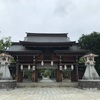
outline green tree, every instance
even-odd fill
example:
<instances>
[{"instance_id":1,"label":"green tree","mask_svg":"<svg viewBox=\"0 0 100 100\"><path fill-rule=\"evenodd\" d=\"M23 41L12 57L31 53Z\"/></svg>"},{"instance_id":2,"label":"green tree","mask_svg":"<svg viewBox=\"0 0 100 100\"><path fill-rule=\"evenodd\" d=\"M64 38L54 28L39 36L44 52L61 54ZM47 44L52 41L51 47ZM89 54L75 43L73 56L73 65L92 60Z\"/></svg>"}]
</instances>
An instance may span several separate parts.
<instances>
[{"instance_id":1,"label":"green tree","mask_svg":"<svg viewBox=\"0 0 100 100\"><path fill-rule=\"evenodd\" d=\"M86 35L83 34L82 37L80 37L78 41L81 47L85 49L90 50L90 52L97 53L95 54L100 54L100 33L96 32L93 32L93 33Z\"/></svg>"},{"instance_id":2,"label":"green tree","mask_svg":"<svg viewBox=\"0 0 100 100\"><path fill-rule=\"evenodd\" d=\"M82 62L82 64L85 63L85 59L81 57L78 62L81 64Z\"/></svg>"},{"instance_id":3,"label":"green tree","mask_svg":"<svg viewBox=\"0 0 100 100\"><path fill-rule=\"evenodd\" d=\"M0 50L5 50L9 49L9 48L11 45L11 37L5 37L1 39L0 42Z\"/></svg>"},{"instance_id":4,"label":"green tree","mask_svg":"<svg viewBox=\"0 0 100 100\"><path fill-rule=\"evenodd\" d=\"M85 35L84 34L80 37L78 41L81 48L88 50L91 52L96 54L99 55L99 57L96 58L96 68L98 71L100 75L100 34L99 32L92 32L91 34Z\"/></svg>"},{"instance_id":5,"label":"green tree","mask_svg":"<svg viewBox=\"0 0 100 100\"><path fill-rule=\"evenodd\" d=\"M9 49L11 46L11 37L3 37L0 41L0 51L3 51ZM14 59L15 58L11 58L11 63L16 63Z\"/></svg>"}]
</instances>

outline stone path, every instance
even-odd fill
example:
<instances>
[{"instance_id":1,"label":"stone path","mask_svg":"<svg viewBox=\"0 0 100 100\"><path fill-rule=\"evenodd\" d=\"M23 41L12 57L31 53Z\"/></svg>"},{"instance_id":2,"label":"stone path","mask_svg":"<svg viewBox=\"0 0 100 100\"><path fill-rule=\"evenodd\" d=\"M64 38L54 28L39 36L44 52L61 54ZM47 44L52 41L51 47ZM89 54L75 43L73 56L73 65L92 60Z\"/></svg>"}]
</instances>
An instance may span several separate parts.
<instances>
[{"instance_id":1,"label":"stone path","mask_svg":"<svg viewBox=\"0 0 100 100\"><path fill-rule=\"evenodd\" d=\"M93 89L83 90L75 88L68 88L64 87L58 88L60 87L48 88L41 88L37 87L39 88L15 88L17 89L7 91L7 90L0 89L0 100L100 100L100 90Z\"/></svg>"},{"instance_id":2,"label":"stone path","mask_svg":"<svg viewBox=\"0 0 100 100\"><path fill-rule=\"evenodd\" d=\"M47 77L45 77L39 82L44 82L48 83L51 82L55 82Z\"/></svg>"}]
</instances>

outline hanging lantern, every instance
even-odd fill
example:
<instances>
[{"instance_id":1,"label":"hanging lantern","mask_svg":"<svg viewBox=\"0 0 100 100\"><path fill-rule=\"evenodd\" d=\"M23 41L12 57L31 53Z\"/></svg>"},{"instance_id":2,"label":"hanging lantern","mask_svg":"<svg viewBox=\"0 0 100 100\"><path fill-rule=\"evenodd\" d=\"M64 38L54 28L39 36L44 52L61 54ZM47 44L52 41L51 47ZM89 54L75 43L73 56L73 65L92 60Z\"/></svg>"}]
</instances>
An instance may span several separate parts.
<instances>
[{"instance_id":1,"label":"hanging lantern","mask_svg":"<svg viewBox=\"0 0 100 100\"><path fill-rule=\"evenodd\" d=\"M21 70L23 70L23 65L20 66Z\"/></svg>"},{"instance_id":2,"label":"hanging lantern","mask_svg":"<svg viewBox=\"0 0 100 100\"><path fill-rule=\"evenodd\" d=\"M32 69L31 68L29 64L28 66L28 70Z\"/></svg>"},{"instance_id":3,"label":"hanging lantern","mask_svg":"<svg viewBox=\"0 0 100 100\"><path fill-rule=\"evenodd\" d=\"M60 63L61 61L61 55L60 57Z\"/></svg>"},{"instance_id":4,"label":"hanging lantern","mask_svg":"<svg viewBox=\"0 0 100 100\"><path fill-rule=\"evenodd\" d=\"M53 66L53 61L51 61L51 65Z\"/></svg>"},{"instance_id":5,"label":"hanging lantern","mask_svg":"<svg viewBox=\"0 0 100 100\"><path fill-rule=\"evenodd\" d=\"M34 62L35 60L35 55L34 57Z\"/></svg>"},{"instance_id":6,"label":"hanging lantern","mask_svg":"<svg viewBox=\"0 0 100 100\"><path fill-rule=\"evenodd\" d=\"M41 62L42 67L44 64L43 59Z\"/></svg>"},{"instance_id":7,"label":"hanging lantern","mask_svg":"<svg viewBox=\"0 0 100 100\"><path fill-rule=\"evenodd\" d=\"M35 70L35 66L34 67L33 65L32 70Z\"/></svg>"},{"instance_id":8,"label":"hanging lantern","mask_svg":"<svg viewBox=\"0 0 100 100\"><path fill-rule=\"evenodd\" d=\"M67 68L67 66L65 64L64 67L65 71Z\"/></svg>"},{"instance_id":9,"label":"hanging lantern","mask_svg":"<svg viewBox=\"0 0 100 100\"><path fill-rule=\"evenodd\" d=\"M62 70L62 66L60 66L60 70Z\"/></svg>"},{"instance_id":10,"label":"hanging lantern","mask_svg":"<svg viewBox=\"0 0 100 100\"><path fill-rule=\"evenodd\" d=\"M74 68L74 66L72 64L71 67L72 71Z\"/></svg>"}]
</instances>

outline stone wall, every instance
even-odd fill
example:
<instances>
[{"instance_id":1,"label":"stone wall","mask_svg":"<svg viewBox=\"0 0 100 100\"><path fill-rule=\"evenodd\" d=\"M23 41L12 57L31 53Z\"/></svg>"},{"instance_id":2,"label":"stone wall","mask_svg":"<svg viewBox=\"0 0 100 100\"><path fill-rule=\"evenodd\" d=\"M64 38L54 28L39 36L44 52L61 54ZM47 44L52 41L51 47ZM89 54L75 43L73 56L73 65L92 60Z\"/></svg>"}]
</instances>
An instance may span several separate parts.
<instances>
[{"instance_id":1,"label":"stone wall","mask_svg":"<svg viewBox=\"0 0 100 100\"><path fill-rule=\"evenodd\" d=\"M0 80L0 89L14 89L16 86L16 81L14 80Z\"/></svg>"},{"instance_id":2,"label":"stone wall","mask_svg":"<svg viewBox=\"0 0 100 100\"><path fill-rule=\"evenodd\" d=\"M100 90L100 80L85 80L87 81L83 80L80 80L78 83L78 87L82 89L87 88L96 88Z\"/></svg>"}]
</instances>

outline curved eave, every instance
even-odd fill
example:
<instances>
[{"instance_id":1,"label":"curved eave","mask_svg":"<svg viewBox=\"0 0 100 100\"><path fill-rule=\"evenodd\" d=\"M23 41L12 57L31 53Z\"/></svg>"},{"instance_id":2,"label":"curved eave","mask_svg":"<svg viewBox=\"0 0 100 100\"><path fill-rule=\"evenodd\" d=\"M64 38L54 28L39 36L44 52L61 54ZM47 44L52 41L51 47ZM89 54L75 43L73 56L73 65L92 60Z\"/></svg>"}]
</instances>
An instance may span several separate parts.
<instances>
[{"instance_id":1,"label":"curved eave","mask_svg":"<svg viewBox=\"0 0 100 100\"><path fill-rule=\"evenodd\" d=\"M88 51L70 51L66 52L54 52L56 55L61 56L71 55L74 56L74 55L77 56L75 55L81 56L85 55Z\"/></svg>"},{"instance_id":2,"label":"curved eave","mask_svg":"<svg viewBox=\"0 0 100 100\"><path fill-rule=\"evenodd\" d=\"M5 51L8 53L14 56L17 56L15 55L20 56L36 56L42 52L38 51L34 51L36 52L32 51Z\"/></svg>"},{"instance_id":3,"label":"curved eave","mask_svg":"<svg viewBox=\"0 0 100 100\"><path fill-rule=\"evenodd\" d=\"M18 42L12 42L12 45L20 45L20 43Z\"/></svg>"},{"instance_id":4,"label":"curved eave","mask_svg":"<svg viewBox=\"0 0 100 100\"><path fill-rule=\"evenodd\" d=\"M26 47L53 47L62 46L60 47L71 46L76 44L78 44L74 42L76 41L70 42L30 42L20 41L21 44Z\"/></svg>"}]
</instances>

